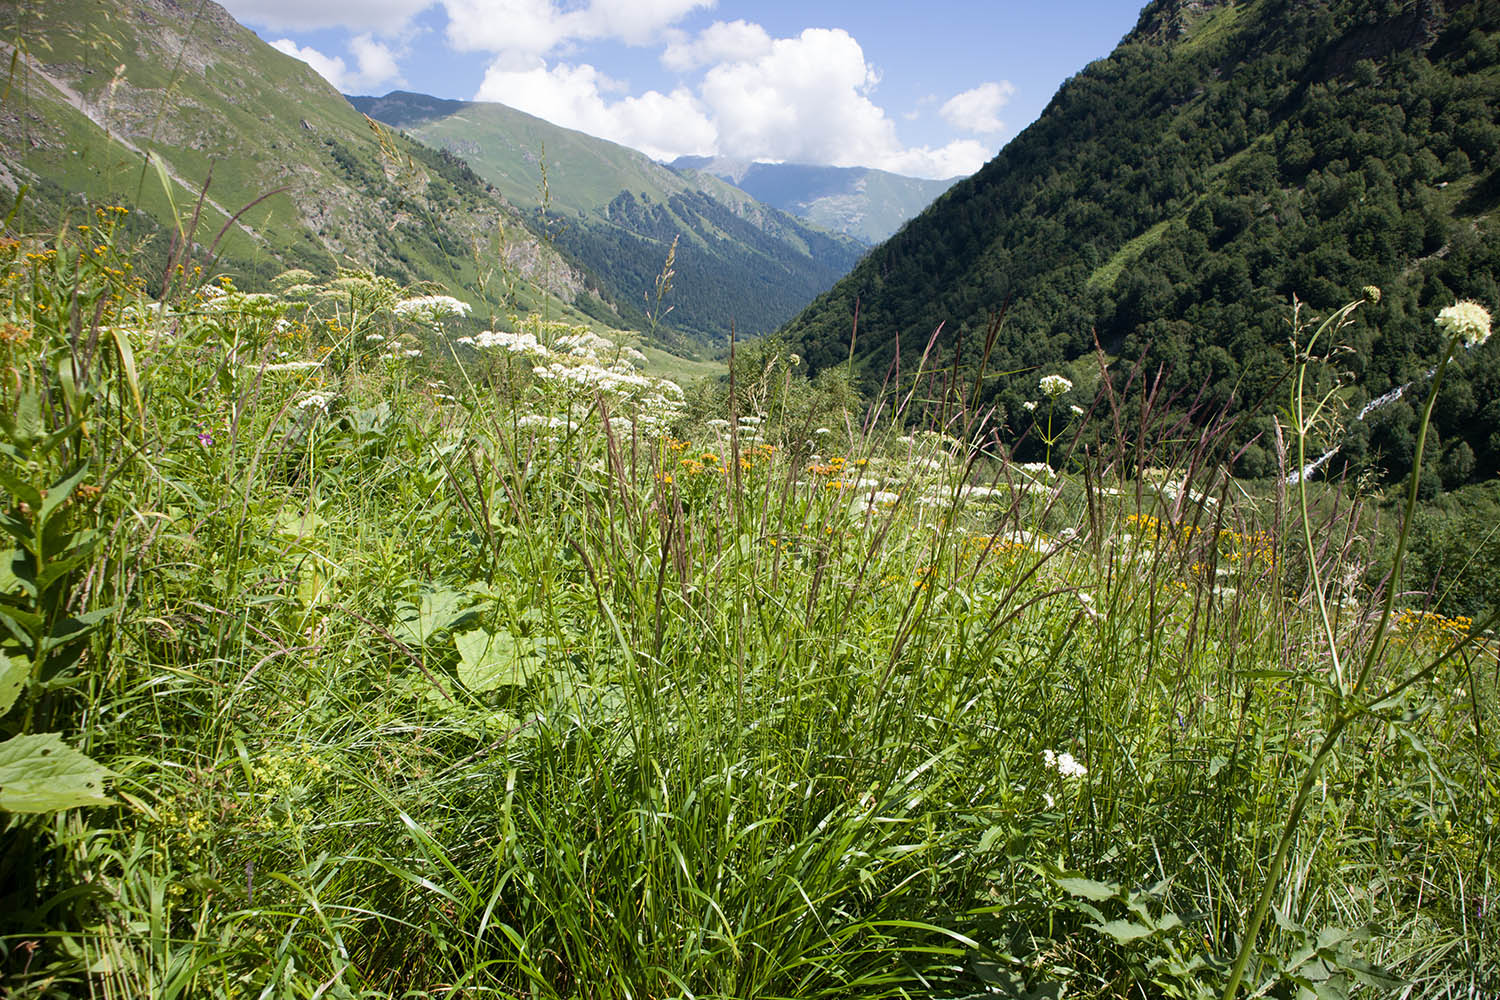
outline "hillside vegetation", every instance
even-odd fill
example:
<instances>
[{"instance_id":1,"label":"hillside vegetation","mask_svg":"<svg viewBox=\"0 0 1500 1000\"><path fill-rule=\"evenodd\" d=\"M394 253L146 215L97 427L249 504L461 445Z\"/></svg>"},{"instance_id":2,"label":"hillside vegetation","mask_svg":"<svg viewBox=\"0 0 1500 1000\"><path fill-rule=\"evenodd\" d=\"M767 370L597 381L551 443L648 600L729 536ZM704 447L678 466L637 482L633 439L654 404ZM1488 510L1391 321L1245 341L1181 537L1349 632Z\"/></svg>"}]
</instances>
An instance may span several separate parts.
<instances>
[{"instance_id":1,"label":"hillside vegetation","mask_svg":"<svg viewBox=\"0 0 1500 1000\"><path fill-rule=\"evenodd\" d=\"M307 65L272 49L213 2L186 4L155 0L122 5L91 0L58 0L0 7L0 43L11 67L0 112L0 183L12 196L24 187L17 218L49 224L85 200L137 208L123 223L134 235L154 235L152 261L159 273L169 259L188 267L212 265L252 288L293 267L331 278L339 267L367 268L404 284L428 280L464 296L491 320L534 309L614 327L629 325L598 290L597 280L549 243L532 218L501 198L460 161L372 125Z\"/></svg>"},{"instance_id":2,"label":"hillside vegetation","mask_svg":"<svg viewBox=\"0 0 1500 1000\"><path fill-rule=\"evenodd\" d=\"M1369 507L1321 484L1257 493L1201 459L1212 441L1151 420L1102 451L1063 431L1061 382L1041 382L1048 464L1016 463L986 411L958 406L936 426L913 407L871 418L837 374L802 383L794 359L767 343L737 356L732 389L681 390L635 372L632 353L580 327L532 318L506 334L456 335L457 302L366 273L278 278L274 294L246 294L222 279L183 284L163 303L115 208L99 207L91 226L0 240L0 531L0 970L7 996L939 997L1488 996L1500 989L1495 639L1487 623L1429 613L1422 599L1367 585ZM1482 325L1468 306L1433 360L1443 400ZM1319 365L1301 363L1286 393L1296 433L1317 423ZM1358 302L1297 335L1308 350L1327 347Z\"/></svg>"},{"instance_id":3,"label":"hillside vegetation","mask_svg":"<svg viewBox=\"0 0 1500 1000\"><path fill-rule=\"evenodd\" d=\"M1330 310L1361 285L1380 288L1380 303L1362 312L1343 363L1349 409L1426 375L1437 344L1428 317L1459 294L1500 305L1496 156L1500 148L1500 5L1488 1L1380 4L1302 0L1154 0L1115 51L1066 82L1041 117L976 175L959 183L787 326L787 335L815 370L845 359L857 306L856 358L876 385L900 356L908 372L937 328L939 352L967 344L965 364L982 354L992 318L1005 317L989 348L990 373L1064 371L1085 385L1097 378L1096 336L1118 389L1139 363L1164 375L1129 387L1156 386L1180 410L1195 402L1199 420L1230 403L1243 412L1270 400L1291 360L1286 347L1294 296L1314 310ZM1492 346L1452 383L1452 397L1435 417L1436 445L1427 451L1429 488L1491 477L1500 469L1500 357ZM1350 429L1344 455L1396 479L1406 475L1413 451L1416 410L1403 400ZM1234 433L1242 473L1264 475L1275 462L1269 417L1262 415ZM1029 377L991 377L985 395L1001 404L1006 425L1019 435Z\"/></svg>"},{"instance_id":4,"label":"hillside vegetation","mask_svg":"<svg viewBox=\"0 0 1500 1000\"><path fill-rule=\"evenodd\" d=\"M708 173L673 170L634 150L555 125L497 103L449 101L397 91L382 97L350 97L354 107L431 145L457 155L514 203L544 215L558 245L584 264L636 322L644 326L642 292L650 288L671 245L677 240L676 282L681 294L666 324L703 344L726 344L732 324L741 336L771 333L851 268L865 248L854 240L810 227L794 216L761 203L740 189Z\"/></svg>"}]
</instances>

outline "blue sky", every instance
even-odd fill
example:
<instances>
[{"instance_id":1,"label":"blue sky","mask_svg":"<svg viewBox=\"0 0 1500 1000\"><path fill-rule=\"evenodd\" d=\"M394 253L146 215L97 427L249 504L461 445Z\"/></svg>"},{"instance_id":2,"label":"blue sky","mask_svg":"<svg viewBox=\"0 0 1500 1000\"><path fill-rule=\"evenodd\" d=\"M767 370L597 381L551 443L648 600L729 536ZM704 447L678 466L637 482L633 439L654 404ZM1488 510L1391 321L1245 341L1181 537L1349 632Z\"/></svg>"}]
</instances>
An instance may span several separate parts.
<instances>
[{"instance_id":1,"label":"blue sky","mask_svg":"<svg viewBox=\"0 0 1500 1000\"><path fill-rule=\"evenodd\" d=\"M1138 19L1133 0L1064 0L1003 3L818 0L747 3L734 0L227 0L227 9L271 44L310 63L346 93L379 94L399 88L455 99L495 100L665 159L684 154L880 168L917 176L942 177L973 172L1038 115L1062 81L1111 49Z\"/></svg>"}]
</instances>

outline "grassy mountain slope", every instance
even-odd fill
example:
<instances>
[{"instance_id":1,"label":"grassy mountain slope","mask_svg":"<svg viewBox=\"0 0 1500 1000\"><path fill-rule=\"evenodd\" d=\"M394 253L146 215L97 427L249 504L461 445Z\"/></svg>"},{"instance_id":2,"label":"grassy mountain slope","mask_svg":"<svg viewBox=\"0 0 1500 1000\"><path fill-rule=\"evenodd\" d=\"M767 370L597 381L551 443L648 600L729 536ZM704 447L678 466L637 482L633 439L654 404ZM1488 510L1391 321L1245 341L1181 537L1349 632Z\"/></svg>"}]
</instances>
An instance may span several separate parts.
<instances>
[{"instance_id":1,"label":"grassy mountain slope","mask_svg":"<svg viewBox=\"0 0 1500 1000\"><path fill-rule=\"evenodd\" d=\"M671 325L710 342L725 339L732 321L745 334L770 332L846 272L864 250L856 241L815 230L792 216L761 204L732 184L707 174L680 174L631 149L551 124L500 104L448 101L397 91L384 97L350 97L354 107L427 143L460 156L512 201L536 211L542 208L544 167L548 206L558 244L596 273L618 303L639 303L660 270L673 239L679 238Z\"/></svg>"},{"instance_id":2,"label":"grassy mountain slope","mask_svg":"<svg viewBox=\"0 0 1500 1000\"><path fill-rule=\"evenodd\" d=\"M672 162L673 169L711 174L729 181L760 201L805 220L818 227L852 237L868 245L884 241L960 178L937 180L908 177L870 168L822 166L755 162L746 163L706 157L680 157Z\"/></svg>"},{"instance_id":3,"label":"grassy mountain slope","mask_svg":"<svg viewBox=\"0 0 1500 1000\"><path fill-rule=\"evenodd\" d=\"M1016 430L1029 425L1019 403L1034 394L1036 366L1059 367L1092 351L1095 330L1109 353L1165 367L1167 388L1190 397L1206 385L1208 403L1252 403L1272 391L1286 364L1292 296L1323 313L1374 285L1385 293L1345 334L1357 351L1344 357L1352 406L1423 374L1435 349L1434 312L1460 296L1500 305L1496 154L1500 149L1500 4L1423 1L1400 5L1284 0L1155 1L1114 52L1066 82L1040 118L979 173L954 187L787 327L815 369L843 358L856 300L860 308L860 357L875 374L886 370L901 335L911 358L940 323L946 348L960 336L981 337L990 317L1009 307L988 368L1032 372L992 387ZM1450 485L1500 469L1500 367L1492 344L1459 374L1458 401L1437 419L1441 443L1432 473ZM1403 402L1358 431L1348 450L1398 475L1409 462L1415 413ZM1257 446L1246 456L1247 471L1264 471L1268 455ZM1265 421L1248 427L1245 439L1269 429Z\"/></svg>"},{"instance_id":4,"label":"grassy mountain slope","mask_svg":"<svg viewBox=\"0 0 1500 1000\"><path fill-rule=\"evenodd\" d=\"M214 3L180 5L164 0L119 5L89 0L10 6L0 13L0 41L23 50L0 111L1 184L13 191L26 184L22 220L48 226L81 196L96 202L116 201L143 209L130 217L139 234L154 233L163 260L177 219L190 219L201 192L203 199L194 233L200 264L222 229L219 267L254 284L293 266L328 275L337 265L369 268L407 283L433 281L494 309L539 307L545 283L555 315L584 316L575 306L617 326L621 319L588 287L592 279L525 230L523 217L458 161L387 132L381 134L308 66L267 46ZM481 273L496 270L501 252L516 281L513 302L502 302L501 280L481 292ZM503 251L495 241L501 226L507 234ZM165 181L146 155L161 163Z\"/></svg>"}]
</instances>

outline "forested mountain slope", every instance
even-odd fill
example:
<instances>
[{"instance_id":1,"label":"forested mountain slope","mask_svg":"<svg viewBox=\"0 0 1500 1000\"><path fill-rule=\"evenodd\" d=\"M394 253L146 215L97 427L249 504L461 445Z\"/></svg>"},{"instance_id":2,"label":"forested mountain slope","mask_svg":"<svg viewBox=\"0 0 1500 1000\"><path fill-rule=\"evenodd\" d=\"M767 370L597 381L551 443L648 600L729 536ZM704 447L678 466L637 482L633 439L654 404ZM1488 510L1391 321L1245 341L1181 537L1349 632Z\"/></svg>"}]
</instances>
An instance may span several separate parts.
<instances>
[{"instance_id":1,"label":"forested mountain slope","mask_svg":"<svg viewBox=\"0 0 1500 1000\"><path fill-rule=\"evenodd\" d=\"M732 323L742 335L772 332L851 268L865 248L854 239L813 228L791 215L761 203L728 182L705 172L674 170L633 149L564 128L498 103L449 101L418 94L394 92L383 97L350 97L356 109L464 160L511 201L537 214L545 210L555 242L598 275L613 299L642 322L643 294L652 287L674 239L678 240L669 324L705 343L726 343Z\"/></svg>"},{"instance_id":2,"label":"forested mountain slope","mask_svg":"<svg viewBox=\"0 0 1500 1000\"><path fill-rule=\"evenodd\" d=\"M197 246L192 261L207 265L218 234L216 269L253 286L291 267L330 275L339 266L370 269L407 284L430 280L469 300L478 313L540 307L545 284L554 314L591 315L612 326L624 322L597 290L598 281L525 228L531 221L455 158L375 128L308 66L271 48L213 2L50 0L0 6L0 50L12 67L0 106L0 215L25 187L14 226L54 226L65 210L82 213L83 199L135 207L126 223L138 237L152 237L153 249L163 264L179 223ZM502 281L481 282L482 273L506 268L519 277L507 302Z\"/></svg>"},{"instance_id":3,"label":"forested mountain slope","mask_svg":"<svg viewBox=\"0 0 1500 1000\"><path fill-rule=\"evenodd\" d=\"M815 370L846 358L856 301L859 307L858 358L874 377L886 372L900 337L908 365L940 323L943 346L981 338L991 316L1006 312L987 370L1033 370L990 387L1017 431L1027 422L1019 404L1035 391L1035 365L1058 371L1092 351L1095 333L1121 373L1138 360L1164 367L1169 388L1189 398L1206 387L1205 404L1252 405L1287 368L1292 297L1323 313L1377 285L1382 299L1361 309L1346 338L1356 350L1341 358L1353 382L1347 400L1353 406L1424 374L1437 347L1432 315L1457 297L1500 305L1495 211L1500 192L1499 3L1452 0L1380 4L1350 0L1154 0L1115 51L1066 82L1040 118L975 176L959 183L786 328ZM1458 371L1437 425L1441 440L1432 472L1448 484L1494 475L1500 466L1500 364L1494 342ZM1356 428L1346 451L1399 475L1409 464L1415 412L1405 401L1382 409ZM1244 459L1247 472L1264 472L1268 454L1257 445ZM1090 357L1072 369L1081 378L1097 366Z\"/></svg>"}]
</instances>

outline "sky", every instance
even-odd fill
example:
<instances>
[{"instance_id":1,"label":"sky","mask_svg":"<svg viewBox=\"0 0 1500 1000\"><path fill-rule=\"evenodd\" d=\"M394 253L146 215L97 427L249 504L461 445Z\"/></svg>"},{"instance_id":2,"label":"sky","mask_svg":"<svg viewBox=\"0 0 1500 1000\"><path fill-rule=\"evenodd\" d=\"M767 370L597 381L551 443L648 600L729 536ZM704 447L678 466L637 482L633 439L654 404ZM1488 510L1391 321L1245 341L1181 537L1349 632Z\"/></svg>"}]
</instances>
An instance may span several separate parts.
<instances>
[{"instance_id":1,"label":"sky","mask_svg":"<svg viewBox=\"0 0 1500 1000\"><path fill-rule=\"evenodd\" d=\"M971 174L1038 116L1063 80L1109 52L1137 20L1140 0L763 0L751 4L742 0L223 0L232 14L275 47L310 64L344 93L376 95L403 89L450 99L498 101L552 122L635 148L664 161L683 155L878 168L912 176L940 178Z\"/></svg>"}]
</instances>

